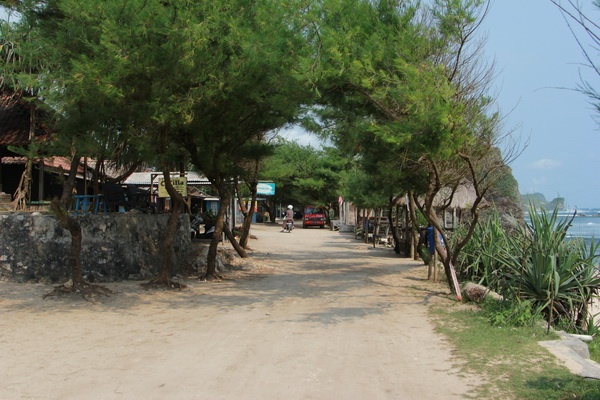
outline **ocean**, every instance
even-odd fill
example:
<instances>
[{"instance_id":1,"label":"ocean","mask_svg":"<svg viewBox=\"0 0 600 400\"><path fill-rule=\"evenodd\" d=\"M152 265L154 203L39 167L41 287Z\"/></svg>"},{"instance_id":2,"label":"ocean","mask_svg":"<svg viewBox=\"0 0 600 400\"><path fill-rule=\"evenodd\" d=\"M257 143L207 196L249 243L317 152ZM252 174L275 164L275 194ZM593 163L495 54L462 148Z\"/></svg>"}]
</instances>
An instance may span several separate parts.
<instances>
[{"instance_id":1,"label":"ocean","mask_svg":"<svg viewBox=\"0 0 600 400\"><path fill-rule=\"evenodd\" d=\"M578 209L575 217L572 222L567 234L567 239L582 239L589 245L593 239L596 244L600 239L600 208L592 208L588 209ZM568 211L563 211L559 212L559 218L563 220L572 216L575 210L570 210Z\"/></svg>"}]
</instances>

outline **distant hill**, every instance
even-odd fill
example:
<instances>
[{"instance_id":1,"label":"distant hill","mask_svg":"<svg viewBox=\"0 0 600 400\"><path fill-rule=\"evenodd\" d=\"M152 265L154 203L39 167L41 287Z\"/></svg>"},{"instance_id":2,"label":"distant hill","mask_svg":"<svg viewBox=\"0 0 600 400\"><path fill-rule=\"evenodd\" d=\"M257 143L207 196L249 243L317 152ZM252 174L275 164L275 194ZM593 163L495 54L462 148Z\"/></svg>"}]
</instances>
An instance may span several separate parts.
<instances>
[{"instance_id":1,"label":"distant hill","mask_svg":"<svg viewBox=\"0 0 600 400\"><path fill-rule=\"evenodd\" d=\"M560 210L565 210L565 198L561 197L554 198L553 200L547 201L545 197L542 193L535 193L529 194L521 195L522 200L525 207L529 207L530 204L538 208L543 208L549 210L553 210L556 208Z\"/></svg>"}]
</instances>

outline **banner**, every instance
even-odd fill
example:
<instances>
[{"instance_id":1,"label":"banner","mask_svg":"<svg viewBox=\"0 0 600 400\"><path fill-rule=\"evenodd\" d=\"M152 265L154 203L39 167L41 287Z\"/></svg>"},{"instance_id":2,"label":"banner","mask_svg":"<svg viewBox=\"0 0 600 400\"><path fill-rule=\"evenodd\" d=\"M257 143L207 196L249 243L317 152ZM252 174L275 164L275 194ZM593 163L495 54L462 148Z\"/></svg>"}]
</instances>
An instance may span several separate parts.
<instances>
[{"instance_id":1,"label":"banner","mask_svg":"<svg viewBox=\"0 0 600 400\"><path fill-rule=\"evenodd\" d=\"M187 197L187 178L183 177L172 177L171 182L175 190L179 193L184 197ZM170 196L166 190L165 185L164 178L158 178L158 196L161 198L169 198Z\"/></svg>"},{"instance_id":2,"label":"banner","mask_svg":"<svg viewBox=\"0 0 600 400\"><path fill-rule=\"evenodd\" d=\"M259 182L257 186L257 194L262 195L274 195L275 193L275 183L271 182Z\"/></svg>"}]
</instances>

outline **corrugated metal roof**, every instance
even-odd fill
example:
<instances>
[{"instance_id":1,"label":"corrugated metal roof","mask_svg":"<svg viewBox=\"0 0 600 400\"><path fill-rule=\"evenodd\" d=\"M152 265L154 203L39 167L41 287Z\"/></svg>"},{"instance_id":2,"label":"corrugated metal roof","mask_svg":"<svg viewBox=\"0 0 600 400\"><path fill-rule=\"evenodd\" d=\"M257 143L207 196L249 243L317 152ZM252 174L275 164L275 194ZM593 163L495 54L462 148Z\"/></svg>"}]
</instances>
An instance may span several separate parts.
<instances>
[{"instance_id":1,"label":"corrugated metal roof","mask_svg":"<svg viewBox=\"0 0 600 400\"><path fill-rule=\"evenodd\" d=\"M143 186L149 186L152 182L152 178L154 175L154 183L157 184L157 178L160 177L162 178L162 173L158 172L135 172L128 177L123 184L129 184ZM188 171L186 174L188 184L197 185L210 185L210 181L203 175L197 172L192 171ZM172 177L179 176L179 172L172 172L171 175Z\"/></svg>"}]
</instances>

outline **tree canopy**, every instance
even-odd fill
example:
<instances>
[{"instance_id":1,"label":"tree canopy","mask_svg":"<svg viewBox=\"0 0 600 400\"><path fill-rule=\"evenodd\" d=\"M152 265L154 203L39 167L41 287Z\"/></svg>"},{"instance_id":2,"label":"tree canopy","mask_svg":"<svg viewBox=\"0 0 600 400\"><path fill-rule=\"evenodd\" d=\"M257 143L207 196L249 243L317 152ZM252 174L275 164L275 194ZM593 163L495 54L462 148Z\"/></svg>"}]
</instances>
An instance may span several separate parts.
<instances>
[{"instance_id":1,"label":"tree canopy","mask_svg":"<svg viewBox=\"0 0 600 400\"><path fill-rule=\"evenodd\" d=\"M216 257L216 246L235 179L250 175L247 165L275 152L262 177L279 181L278 195L290 202L332 204L342 194L365 205L411 191L428 221L440 228L433 201L443 188L455 189L467 179L475 189L479 203L505 165L495 149L499 134L499 116L490 110L492 100L486 95L492 69L478 55L482 46L473 39L489 3L484 0L434 0L430 2L391 0L327 0L319 2L228 0L216 2L121 0L48 0L44 2L8 1L1 3L18 9L23 18L17 25L3 25L5 35L28 67L4 67L5 83L29 90L41 106L53 111L60 143L65 143L65 153L146 161L168 174L191 163L211 180L223 202L209 258ZM337 148L318 150L288 143L275 148L265 139L278 128L298 120L304 115L305 125L330 138ZM166 183L177 213L183 199Z\"/></svg>"}]
</instances>

